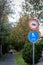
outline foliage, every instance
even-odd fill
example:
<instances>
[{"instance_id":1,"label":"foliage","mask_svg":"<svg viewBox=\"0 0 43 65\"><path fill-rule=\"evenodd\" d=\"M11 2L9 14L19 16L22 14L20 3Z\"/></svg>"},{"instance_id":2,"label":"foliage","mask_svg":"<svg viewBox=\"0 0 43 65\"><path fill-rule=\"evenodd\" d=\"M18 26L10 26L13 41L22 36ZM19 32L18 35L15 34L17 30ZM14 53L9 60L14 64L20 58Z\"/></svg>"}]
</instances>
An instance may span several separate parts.
<instances>
[{"instance_id":1,"label":"foliage","mask_svg":"<svg viewBox=\"0 0 43 65\"><path fill-rule=\"evenodd\" d=\"M40 45L42 49L43 52L43 37L40 41Z\"/></svg>"},{"instance_id":2,"label":"foliage","mask_svg":"<svg viewBox=\"0 0 43 65\"><path fill-rule=\"evenodd\" d=\"M10 36L11 43L12 43L15 49L19 49L23 48L24 45L27 40L27 36L29 29L28 25L29 17L28 15L25 15L21 18L20 18L19 22L18 22L16 27L13 29L13 31Z\"/></svg>"},{"instance_id":3,"label":"foliage","mask_svg":"<svg viewBox=\"0 0 43 65\"><path fill-rule=\"evenodd\" d=\"M24 2L22 5L23 12L30 15L30 17L40 19L39 16L40 18L41 13L39 12L42 12L43 14L43 3L42 5L43 1L41 0L25 0L25 4Z\"/></svg>"},{"instance_id":4,"label":"foliage","mask_svg":"<svg viewBox=\"0 0 43 65\"><path fill-rule=\"evenodd\" d=\"M40 10L40 0L31 0L29 1L34 7L34 9Z\"/></svg>"},{"instance_id":5,"label":"foliage","mask_svg":"<svg viewBox=\"0 0 43 65\"><path fill-rule=\"evenodd\" d=\"M27 65L29 64L25 63L22 57L22 56L21 52L17 52L17 54L16 52L14 56L16 60L16 63L19 65Z\"/></svg>"},{"instance_id":6,"label":"foliage","mask_svg":"<svg viewBox=\"0 0 43 65\"><path fill-rule=\"evenodd\" d=\"M24 47L22 54L22 56L26 63L29 63L31 65L33 60L32 58L33 58L32 54L33 56L32 48L32 44L29 42L27 42ZM36 64L39 60L41 56L41 53L42 49L40 43L38 44L37 42L35 45L35 62Z\"/></svg>"},{"instance_id":7,"label":"foliage","mask_svg":"<svg viewBox=\"0 0 43 65\"><path fill-rule=\"evenodd\" d=\"M8 38L9 37L9 32L10 32L11 28L10 24L8 23L8 12L10 11L7 0L0 0L0 47L1 47L0 51L2 55L2 51L5 51L5 49L7 49L7 47L5 48L5 46L7 46L8 43L8 39L10 39ZM4 47L3 49L2 47ZM5 49L4 49L5 48ZM4 49L4 50L3 50Z\"/></svg>"}]
</instances>

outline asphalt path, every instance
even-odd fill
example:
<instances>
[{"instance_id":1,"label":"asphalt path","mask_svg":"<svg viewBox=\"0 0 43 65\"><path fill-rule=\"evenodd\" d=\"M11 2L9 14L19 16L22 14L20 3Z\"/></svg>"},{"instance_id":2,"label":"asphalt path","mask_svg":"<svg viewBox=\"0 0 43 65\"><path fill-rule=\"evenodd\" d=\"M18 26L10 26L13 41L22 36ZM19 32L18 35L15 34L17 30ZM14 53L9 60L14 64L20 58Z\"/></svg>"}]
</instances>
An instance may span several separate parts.
<instances>
[{"instance_id":1,"label":"asphalt path","mask_svg":"<svg viewBox=\"0 0 43 65\"><path fill-rule=\"evenodd\" d=\"M3 59L4 60L0 61L0 65L17 65L16 62L16 61L13 54L8 53ZM42 57L39 62L38 65L43 65L43 57Z\"/></svg>"},{"instance_id":2,"label":"asphalt path","mask_svg":"<svg viewBox=\"0 0 43 65\"><path fill-rule=\"evenodd\" d=\"M43 57L41 57L39 61L38 65L43 65Z\"/></svg>"},{"instance_id":3,"label":"asphalt path","mask_svg":"<svg viewBox=\"0 0 43 65\"><path fill-rule=\"evenodd\" d=\"M14 55L9 53L9 54L6 55L2 61L0 61L0 65L17 65L15 60Z\"/></svg>"}]
</instances>

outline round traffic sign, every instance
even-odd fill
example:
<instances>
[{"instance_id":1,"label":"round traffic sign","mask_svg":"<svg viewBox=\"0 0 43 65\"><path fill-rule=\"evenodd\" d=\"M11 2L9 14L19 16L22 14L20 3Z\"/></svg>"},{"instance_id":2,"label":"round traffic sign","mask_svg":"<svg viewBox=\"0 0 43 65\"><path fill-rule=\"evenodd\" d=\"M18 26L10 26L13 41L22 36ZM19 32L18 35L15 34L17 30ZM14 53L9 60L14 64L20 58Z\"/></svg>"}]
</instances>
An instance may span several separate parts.
<instances>
[{"instance_id":1,"label":"round traffic sign","mask_svg":"<svg viewBox=\"0 0 43 65\"><path fill-rule=\"evenodd\" d=\"M28 33L28 40L33 43L36 43L38 41L39 37L38 32L34 31L32 31Z\"/></svg>"},{"instance_id":2,"label":"round traffic sign","mask_svg":"<svg viewBox=\"0 0 43 65\"><path fill-rule=\"evenodd\" d=\"M33 19L29 21L28 24L31 30L37 30L39 26L38 20L34 19Z\"/></svg>"}]
</instances>

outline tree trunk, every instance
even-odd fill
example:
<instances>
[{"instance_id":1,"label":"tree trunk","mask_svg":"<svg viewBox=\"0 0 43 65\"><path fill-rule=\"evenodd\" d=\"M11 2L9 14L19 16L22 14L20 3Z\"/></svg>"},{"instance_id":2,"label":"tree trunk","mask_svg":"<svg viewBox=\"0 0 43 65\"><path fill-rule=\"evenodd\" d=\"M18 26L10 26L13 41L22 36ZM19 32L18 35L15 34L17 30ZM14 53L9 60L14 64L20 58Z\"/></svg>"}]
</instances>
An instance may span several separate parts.
<instances>
[{"instance_id":1,"label":"tree trunk","mask_svg":"<svg viewBox=\"0 0 43 65\"><path fill-rule=\"evenodd\" d=\"M0 45L0 55L2 55L2 45Z\"/></svg>"}]
</instances>

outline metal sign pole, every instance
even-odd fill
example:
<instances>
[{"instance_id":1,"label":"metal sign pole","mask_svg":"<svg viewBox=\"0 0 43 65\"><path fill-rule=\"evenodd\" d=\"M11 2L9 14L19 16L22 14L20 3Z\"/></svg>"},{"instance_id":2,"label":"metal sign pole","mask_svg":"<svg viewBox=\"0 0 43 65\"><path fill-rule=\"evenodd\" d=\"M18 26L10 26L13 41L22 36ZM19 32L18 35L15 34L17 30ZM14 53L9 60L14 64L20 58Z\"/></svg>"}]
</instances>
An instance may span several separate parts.
<instances>
[{"instance_id":1,"label":"metal sign pole","mask_svg":"<svg viewBox=\"0 0 43 65\"><path fill-rule=\"evenodd\" d=\"M39 37L38 32L35 31L38 30L39 25L38 20L34 19L33 19L29 21L28 24L31 30L34 30L32 31L28 34L28 40L33 43L33 61L33 65L35 65L35 44L34 43L37 42Z\"/></svg>"},{"instance_id":2,"label":"metal sign pole","mask_svg":"<svg viewBox=\"0 0 43 65\"><path fill-rule=\"evenodd\" d=\"M35 60L34 62L35 58L35 53L34 55L35 51L34 53L35 46L33 42L33 65L35 65Z\"/></svg>"},{"instance_id":3,"label":"metal sign pole","mask_svg":"<svg viewBox=\"0 0 43 65\"><path fill-rule=\"evenodd\" d=\"M33 51L33 55L31 56L33 56L33 60L32 64L35 65L35 43L38 41L39 37L38 33L35 31L31 31L30 33L29 31L28 38L31 43L32 41L33 46L32 51Z\"/></svg>"}]
</instances>

